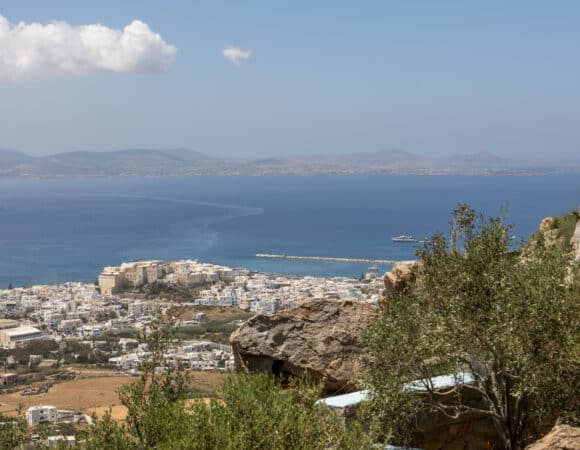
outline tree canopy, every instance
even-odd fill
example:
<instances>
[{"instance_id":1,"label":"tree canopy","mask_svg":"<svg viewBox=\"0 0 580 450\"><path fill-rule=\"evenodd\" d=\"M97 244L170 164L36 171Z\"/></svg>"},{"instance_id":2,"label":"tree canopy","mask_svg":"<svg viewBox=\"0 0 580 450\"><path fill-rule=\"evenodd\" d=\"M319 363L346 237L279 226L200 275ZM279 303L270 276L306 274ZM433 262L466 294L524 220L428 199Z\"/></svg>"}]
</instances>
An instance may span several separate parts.
<instances>
[{"instance_id":1,"label":"tree canopy","mask_svg":"<svg viewBox=\"0 0 580 450\"><path fill-rule=\"evenodd\" d=\"M578 414L578 403L580 358L579 353L580 296L570 274L567 252L555 246L537 245L533 253L523 258L510 240L511 228L498 218L479 219L465 204L456 209L450 241L440 234L427 239L418 254L422 263L419 280L412 289L392 297L381 307L379 315L363 340L368 354L365 363L365 378L372 392L371 410L379 425L380 434L396 436L397 442L404 442L418 414L430 411L452 419L467 414L489 418L494 424L500 441L508 449L518 449L537 436L549 417ZM430 381L436 375L469 373L475 380L458 388L435 390ZM405 388L405 383L417 379L424 389L424 395L419 395ZM475 406L466 400L466 391L476 395L482 400Z\"/></svg>"}]
</instances>

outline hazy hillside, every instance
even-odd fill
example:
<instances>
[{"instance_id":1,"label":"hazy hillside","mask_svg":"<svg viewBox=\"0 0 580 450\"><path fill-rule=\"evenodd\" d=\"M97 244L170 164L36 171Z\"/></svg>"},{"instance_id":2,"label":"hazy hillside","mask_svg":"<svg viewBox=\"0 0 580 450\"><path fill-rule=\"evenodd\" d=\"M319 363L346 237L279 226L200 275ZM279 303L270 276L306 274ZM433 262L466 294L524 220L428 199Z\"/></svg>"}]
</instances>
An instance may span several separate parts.
<instances>
[{"instance_id":1,"label":"hazy hillside","mask_svg":"<svg viewBox=\"0 0 580 450\"><path fill-rule=\"evenodd\" d=\"M130 149L110 152L72 152L36 157L13 151L0 150L0 176L7 177L113 176L146 175L241 175L318 174L508 174L580 172L580 162L540 162L508 160L488 152L454 155L446 158L436 159L405 151L393 149L345 154L311 155L298 155L286 157L251 159L214 158L197 151L182 149L157 150L153 149Z\"/></svg>"},{"instance_id":2,"label":"hazy hillside","mask_svg":"<svg viewBox=\"0 0 580 450\"><path fill-rule=\"evenodd\" d=\"M23 153L9 150L0 149L0 171L3 169L13 167L19 164L25 163L33 158Z\"/></svg>"},{"instance_id":3,"label":"hazy hillside","mask_svg":"<svg viewBox=\"0 0 580 450\"><path fill-rule=\"evenodd\" d=\"M110 152L70 152L34 158L23 154L7 154L4 159L5 152L0 152L0 174L11 176L92 176L115 175L147 175L202 174L208 171L213 172L222 165L219 160L195 151L184 149L158 150L143 149L132 149Z\"/></svg>"}]
</instances>

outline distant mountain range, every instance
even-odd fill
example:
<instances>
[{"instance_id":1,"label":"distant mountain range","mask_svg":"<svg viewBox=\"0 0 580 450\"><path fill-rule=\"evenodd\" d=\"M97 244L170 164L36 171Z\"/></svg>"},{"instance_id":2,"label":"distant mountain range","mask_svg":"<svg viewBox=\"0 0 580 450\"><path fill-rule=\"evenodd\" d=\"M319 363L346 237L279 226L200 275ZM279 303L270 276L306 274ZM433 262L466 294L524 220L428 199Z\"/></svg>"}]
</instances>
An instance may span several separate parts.
<instances>
[{"instance_id":1,"label":"distant mountain range","mask_svg":"<svg viewBox=\"0 0 580 450\"><path fill-rule=\"evenodd\" d=\"M400 150L385 150L370 152L328 155L299 155L284 157L255 159L215 158L193 150L181 149L154 150L150 149L130 149L107 152L72 152L36 157L9 150L0 150L0 177L84 177L101 176L248 175L283 175L346 174L472 174L489 175L500 174L515 175L557 173L580 173L580 161L527 161L504 159L492 153L484 152L469 154L460 154L438 159Z\"/></svg>"}]
</instances>

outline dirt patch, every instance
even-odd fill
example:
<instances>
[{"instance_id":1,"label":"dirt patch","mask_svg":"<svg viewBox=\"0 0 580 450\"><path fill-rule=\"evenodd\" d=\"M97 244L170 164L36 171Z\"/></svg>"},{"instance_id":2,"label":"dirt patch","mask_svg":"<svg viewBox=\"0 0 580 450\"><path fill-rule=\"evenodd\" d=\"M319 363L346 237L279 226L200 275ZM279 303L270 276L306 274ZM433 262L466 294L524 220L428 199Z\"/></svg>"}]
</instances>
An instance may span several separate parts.
<instances>
[{"instance_id":1,"label":"dirt patch","mask_svg":"<svg viewBox=\"0 0 580 450\"><path fill-rule=\"evenodd\" d=\"M127 408L122 405L116 405L112 406L102 406L92 409L91 408L91 413L95 413L98 419L101 419L105 415L107 411L111 411L111 416L113 420L120 421L125 419L127 414Z\"/></svg>"}]
</instances>

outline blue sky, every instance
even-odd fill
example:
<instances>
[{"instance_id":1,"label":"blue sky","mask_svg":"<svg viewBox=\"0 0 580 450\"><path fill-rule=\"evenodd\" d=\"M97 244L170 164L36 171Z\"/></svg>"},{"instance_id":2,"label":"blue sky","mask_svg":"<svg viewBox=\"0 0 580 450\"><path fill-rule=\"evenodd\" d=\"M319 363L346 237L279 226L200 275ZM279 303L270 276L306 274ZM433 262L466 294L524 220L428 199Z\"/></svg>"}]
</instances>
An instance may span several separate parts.
<instances>
[{"instance_id":1,"label":"blue sky","mask_svg":"<svg viewBox=\"0 0 580 450\"><path fill-rule=\"evenodd\" d=\"M91 73L38 76L28 80L0 80L0 147L40 154L64 151L187 147L217 156L274 156L288 154L372 151L391 147L434 156L485 151L513 158L547 159L580 158L580 1L397 1L357 2L323 1L261 2L102 0L97 2L0 0L0 14L11 23L64 21L73 26L97 24L120 30L136 19L145 23L178 51L171 66L158 72ZM251 56L237 65L224 58L221 50L228 45L251 51Z\"/></svg>"}]
</instances>

